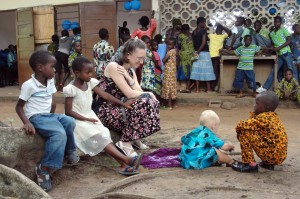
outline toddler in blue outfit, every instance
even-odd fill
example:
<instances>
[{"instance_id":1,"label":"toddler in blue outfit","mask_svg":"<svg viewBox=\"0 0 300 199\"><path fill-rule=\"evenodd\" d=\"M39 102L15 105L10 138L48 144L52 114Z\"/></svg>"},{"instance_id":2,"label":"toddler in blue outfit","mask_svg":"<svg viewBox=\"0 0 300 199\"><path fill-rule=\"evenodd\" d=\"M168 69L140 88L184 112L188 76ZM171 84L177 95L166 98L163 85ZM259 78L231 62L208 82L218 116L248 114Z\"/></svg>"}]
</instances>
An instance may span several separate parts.
<instances>
[{"instance_id":1,"label":"toddler in blue outfit","mask_svg":"<svg viewBox=\"0 0 300 199\"><path fill-rule=\"evenodd\" d=\"M203 169L211 166L216 163L225 163L228 165L232 165L236 160L231 159L228 155L221 151L230 151L234 150L234 146L232 144L226 143L217 137L215 134L219 128L220 120L218 116L213 110L207 110L203 111L200 117L200 126L199 126L181 138L182 146L181 152L178 157L182 167L186 169Z\"/></svg>"}]
</instances>

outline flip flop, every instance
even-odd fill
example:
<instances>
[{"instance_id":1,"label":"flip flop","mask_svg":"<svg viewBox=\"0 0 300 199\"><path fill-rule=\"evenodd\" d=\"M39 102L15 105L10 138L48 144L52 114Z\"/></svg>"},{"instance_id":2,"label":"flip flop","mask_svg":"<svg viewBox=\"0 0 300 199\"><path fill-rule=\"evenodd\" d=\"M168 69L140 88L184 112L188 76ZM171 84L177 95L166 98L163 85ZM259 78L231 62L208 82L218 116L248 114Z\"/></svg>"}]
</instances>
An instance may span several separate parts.
<instances>
[{"instance_id":1,"label":"flip flop","mask_svg":"<svg viewBox=\"0 0 300 199\"><path fill-rule=\"evenodd\" d=\"M141 163L142 157L144 155L141 154L136 156L132 159L130 166L135 168L137 170L139 167ZM137 162L135 165L136 160Z\"/></svg>"},{"instance_id":2,"label":"flip flop","mask_svg":"<svg viewBox=\"0 0 300 199\"><path fill-rule=\"evenodd\" d=\"M118 170L118 173L125 176L130 176L135 175L140 173L134 169L134 168L130 166L125 166L127 167L123 170Z\"/></svg>"}]
</instances>

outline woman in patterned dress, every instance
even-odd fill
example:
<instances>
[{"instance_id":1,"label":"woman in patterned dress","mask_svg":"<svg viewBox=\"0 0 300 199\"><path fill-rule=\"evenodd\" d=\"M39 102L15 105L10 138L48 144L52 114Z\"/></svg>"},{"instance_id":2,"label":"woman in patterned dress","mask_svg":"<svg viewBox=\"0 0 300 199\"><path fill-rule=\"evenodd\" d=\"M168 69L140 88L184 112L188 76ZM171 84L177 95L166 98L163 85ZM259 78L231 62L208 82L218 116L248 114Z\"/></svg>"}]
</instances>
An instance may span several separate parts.
<instances>
[{"instance_id":1,"label":"woman in patterned dress","mask_svg":"<svg viewBox=\"0 0 300 199\"><path fill-rule=\"evenodd\" d=\"M133 68L138 68L140 64L142 64L145 57L147 48L143 41L139 39L129 39L124 45L124 47L121 52L120 61L123 63L120 65L115 62L110 62L105 69L103 74L100 77L98 86L115 97L122 100L133 99L136 101L132 104L132 109L125 109L118 105L110 103L99 97L97 101L93 106L93 109L105 127L122 133L120 141L116 143L117 147L122 150L125 155L130 156L135 156L136 154L131 144L135 145L138 149L145 149L149 147L142 143L140 139L148 136L160 130L160 126L159 103L152 92L143 92L140 86Z\"/></svg>"},{"instance_id":2,"label":"woman in patterned dress","mask_svg":"<svg viewBox=\"0 0 300 199\"><path fill-rule=\"evenodd\" d=\"M163 60L165 64L163 80L161 97L164 99L168 101L168 106L170 110L174 107L176 98L177 96L177 91L176 86L177 88L176 77L176 55L177 53L175 47L175 42L176 42L174 38L170 38L167 42L167 53Z\"/></svg>"}]
</instances>

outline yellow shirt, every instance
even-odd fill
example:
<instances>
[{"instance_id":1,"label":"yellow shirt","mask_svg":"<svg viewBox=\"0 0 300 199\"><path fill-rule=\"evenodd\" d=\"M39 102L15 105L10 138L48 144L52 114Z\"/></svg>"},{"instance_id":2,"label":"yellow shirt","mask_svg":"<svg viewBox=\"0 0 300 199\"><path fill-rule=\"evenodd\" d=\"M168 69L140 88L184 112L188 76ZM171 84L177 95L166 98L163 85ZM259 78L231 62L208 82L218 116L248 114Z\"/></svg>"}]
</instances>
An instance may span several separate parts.
<instances>
[{"instance_id":1,"label":"yellow shirt","mask_svg":"<svg viewBox=\"0 0 300 199\"><path fill-rule=\"evenodd\" d=\"M209 50L211 58L212 57L219 57L220 55L219 50L223 48L223 46L224 40L229 36L226 34L220 34L222 35L214 34L208 34L208 38L210 39L209 46Z\"/></svg>"}]
</instances>

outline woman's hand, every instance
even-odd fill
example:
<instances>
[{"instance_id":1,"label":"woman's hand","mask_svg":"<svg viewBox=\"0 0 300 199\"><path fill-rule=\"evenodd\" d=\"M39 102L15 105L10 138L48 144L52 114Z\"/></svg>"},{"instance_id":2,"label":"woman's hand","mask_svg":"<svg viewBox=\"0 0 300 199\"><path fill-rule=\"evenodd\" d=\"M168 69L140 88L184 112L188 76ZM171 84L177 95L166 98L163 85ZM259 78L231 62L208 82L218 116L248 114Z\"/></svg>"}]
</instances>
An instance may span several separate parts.
<instances>
[{"instance_id":1,"label":"woman's hand","mask_svg":"<svg viewBox=\"0 0 300 199\"><path fill-rule=\"evenodd\" d=\"M122 66L117 66L117 71L124 76L124 78L128 81L132 80L132 79L129 74L127 70Z\"/></svg>"}]
</instances>

